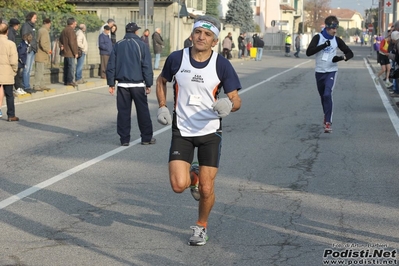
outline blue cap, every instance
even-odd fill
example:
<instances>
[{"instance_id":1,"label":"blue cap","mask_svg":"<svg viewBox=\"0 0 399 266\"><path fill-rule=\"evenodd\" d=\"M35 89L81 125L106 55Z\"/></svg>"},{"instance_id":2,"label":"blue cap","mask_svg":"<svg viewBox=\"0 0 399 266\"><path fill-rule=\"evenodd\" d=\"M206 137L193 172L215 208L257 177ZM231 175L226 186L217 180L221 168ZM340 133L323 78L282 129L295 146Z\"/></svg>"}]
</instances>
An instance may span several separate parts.
<instances>
[{"instance_id":1,"label":"blue cap","mask_svg":"<svg viewBox=\"0 0 399 266\"><path fill-rule=\"evenodd\" d=\"M126 27L126 32L130 32L133 33L137 31L139 29L141 29L141 27L139 27L135 22L131 22L127 24Z\"/></svg>"}]
</instances>

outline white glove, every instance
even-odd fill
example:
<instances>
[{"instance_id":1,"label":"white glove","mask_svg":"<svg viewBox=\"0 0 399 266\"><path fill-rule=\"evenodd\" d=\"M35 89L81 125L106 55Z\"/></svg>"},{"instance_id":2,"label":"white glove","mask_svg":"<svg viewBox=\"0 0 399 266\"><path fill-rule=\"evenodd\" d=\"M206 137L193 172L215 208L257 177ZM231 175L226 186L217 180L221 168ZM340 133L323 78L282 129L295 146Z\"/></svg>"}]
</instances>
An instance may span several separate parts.
<instances>
[{"instance_id":1,"label":"white glove","mask_svg":"<svg viewBox=\"0 0 399 266\"><path fill-rule=\"evenodd\" d=\"M226 117L230 113L233 106L233 103L227 98L223 98L216 101L216 102L212 104L213 110L217 112L219 117L224 118L222 117Z\"/></svg>"},{"instance_id":2,"label":"white glove","mask_svg":"<svg viewBox=\"0 0 399 266\"><path fill-rule=\"evenodd\" d=\"M163 106L164 107L160 107L157 112L157 119L160 124L165 125L172 124L172 119L169 111L167 107Z\"/></svg>"}]
</instances>

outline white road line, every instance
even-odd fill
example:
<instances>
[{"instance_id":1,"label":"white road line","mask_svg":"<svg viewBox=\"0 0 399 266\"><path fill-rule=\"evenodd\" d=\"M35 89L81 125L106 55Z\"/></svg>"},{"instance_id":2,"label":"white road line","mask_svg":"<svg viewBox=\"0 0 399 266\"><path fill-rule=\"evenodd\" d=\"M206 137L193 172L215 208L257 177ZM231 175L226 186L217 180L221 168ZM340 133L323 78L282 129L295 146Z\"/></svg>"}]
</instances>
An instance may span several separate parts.
<instances>
[{"instance_id":1,"label":"white road line","mask_svg":"<svg viewBox=\"0 0 399 266\"><path fill-rule=\"evenodd\" d=\"M380 84L376 84L375 86L379 94L385 108L386 109L390 119L397 134L399 137L399 118L397 114L393 108L390 100L389 100ZM364 61L371 77L374 83L374 78L376 77L372 70L370 65L364 57Z\"/></svg>"},{"instance_id":2,"label":"white road line","mask_svg":"<svg viewBox=\"0 0 399 266\"><path fill-rule=\"evenodd\" d=\"M141 139L137 139L131 142L130 141L130 146L122 146L108 152L88 161L66 171L49 179L31 187L0 202L0 210L5 208L12 204L17 202L24 198L29 196L40 190L45 188L58 182L74 174L108 158L121 152L133 146L141 143ZM243 90L240 90L240 95L251 90L262 84L270 81L275 78L288 72L298 67L311 61L312 60L308 60L289 69L283 71L265 80L251 86ZM172 126L167 126L163 128L154 132L154 137L170 129Z\"/></svg>"}]
</instances>

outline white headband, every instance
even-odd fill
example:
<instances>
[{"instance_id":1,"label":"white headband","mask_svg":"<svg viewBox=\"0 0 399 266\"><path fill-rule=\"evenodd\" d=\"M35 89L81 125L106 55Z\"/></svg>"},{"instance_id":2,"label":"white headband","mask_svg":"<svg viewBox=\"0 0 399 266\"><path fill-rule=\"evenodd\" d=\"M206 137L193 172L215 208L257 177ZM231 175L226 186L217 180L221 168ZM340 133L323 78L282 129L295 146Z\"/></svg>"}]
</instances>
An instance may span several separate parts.
<instances>
[{"instance_id":1,"label":"white headband","mask_svg":"<svg viewBox=\"0 0 399 266\"><path fill-rule=\"evenodd\" d=\"M217 38L219 34L219 31L216 26L211 23L207 21L197 21L194 25L193 29L200 27L203 28L210 30L216 35Z\"/></svg>"}]
</instances>

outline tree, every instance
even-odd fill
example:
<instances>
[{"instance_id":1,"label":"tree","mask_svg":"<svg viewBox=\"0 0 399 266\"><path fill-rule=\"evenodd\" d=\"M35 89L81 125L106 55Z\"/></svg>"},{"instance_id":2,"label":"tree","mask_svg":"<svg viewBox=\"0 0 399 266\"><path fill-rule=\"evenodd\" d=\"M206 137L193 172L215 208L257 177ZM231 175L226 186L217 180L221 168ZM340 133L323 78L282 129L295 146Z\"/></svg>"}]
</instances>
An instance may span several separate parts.
<instances>
[{"instance_id":1,"label":"tree","mask_svg":"<svg viewBox=\"0 0 399 266\"><path fill-rule=\"evenodd\" d=\"M219 19L220 15L219 16L219 11L218 7L220 6L220 0L207 0L206 5L206 15L209 15Z\"/></svg>"},{"instance_id":2,"label":"tree","mask_svg":"<svg viewBox=\"0 0 399 266\"><path fill-rule=\"evenodd\" d=\"M380 9L376 8L365 9L365 21L366 25L362 25L366 28L368 27L368 24L372 23L374 28L374 32L377 34L381 34L378 23L379 19L379 10Z\"/></svg>"},{"instance_id":3,"label":"tree","mask_svg":"<svg viewBox=\"0 0 399 266\"><path fill-rule=\"evenodd\" d=\"M22 24L25 20L25 16L31 11L36 12L38 17L37 22L37 27L41 26L43 19L48 18L52 21L51 30L52 36L58 36L62 30L66 26L66 22L69 17L73 17L79 22L85 22L88 32L98 31L99 27L104 23L94 14L90 14L84 11L78 11L75 9L75 5L66 3L66 0L42 0L38 1L26 0L20 0L16 1L12 0L0 0L0 15L3 19L8 20L11 18L18 18Z\"/></svg>"},{"instance_id":4,"label":"tree","mask_svg":"<svg viewBox=\"0 0 399 266\"><path fill-rule=\"evenodd\" d=\"M228 6L229 10L227 11L225 23L231 24L235 26L239 26L241 30L241 32L250 32L254 30L253 11L250 5L250 4L249 0L231 0L228 2Z\"/></svg>"},{"instance_id":5,"label":"tree","mask_svg":"<svg viewBox=\"0 0 399 266\"><path fill-rule=\"evenodd\" d=\"M319 31L324 23L325 18L329 16L330 15L329 10L331 9L330 6L330 0L307 0L304 5L304 8L307 13L306 23L305 21L306 26L316 31Z\"/></svg>"}]
</instances>

